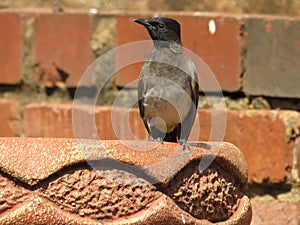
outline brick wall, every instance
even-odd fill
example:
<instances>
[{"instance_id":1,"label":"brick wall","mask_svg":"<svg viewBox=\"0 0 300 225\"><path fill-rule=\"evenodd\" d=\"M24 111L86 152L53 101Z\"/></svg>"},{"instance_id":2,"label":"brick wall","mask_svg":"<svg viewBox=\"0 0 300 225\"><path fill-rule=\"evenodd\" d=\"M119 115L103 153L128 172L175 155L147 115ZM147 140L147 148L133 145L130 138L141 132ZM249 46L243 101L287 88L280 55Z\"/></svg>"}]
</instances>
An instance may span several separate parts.
<instances>
[{"instance_id":1,"label":"brick wall","mask_svg":"<svg viewBox=\"0 0 300 225\"><path fill-rule=\"evenodd\" d=\"M299 194L300 150L299 152L300 106L299 102L300 96L300 18L269 16L258 16L205 13L162 13L161 15L172 17L178 20L182 26L182 37L184 46L199 55L213 71L223 91L228 108L226 112L227 122L224 140L234 143L243 151L248 165L250 190L253 195L272 195L272 201L285 200L286 196L292 195L288 200L300 199ZM0 13L0 127L0 136L53 137L74 137L72 115L72 101L75 90L85 70L98 56L116 46L136 41L149 39L145 30L132 22L132 18L153 16L152 14L116 13L102 13L94 15L79 11L67 11L63 13L54 13L49 10L1 10ZM137 109L131 110L128 118L124 115L129 111L122 107L115 110L120 121L116 124L112 124L111 116L112 108L108 106L97 106L94 110L98 133L101 139L132 138L126 130L127 124L138 139L146 138L147 134L139 117ZM108 84L103 102L112 102L112 98L118 94L118 90L138 78L141 62L122 69ZM201 108L198 112L200 127L199 139L204 141L209 138L211 125L210 111L207 105L201 104ZM100 81L96 79L86 79L80 83L87 93L93 93ZM268 203L256 199L254 204L260 217L255 220L258 224L268 224L259 213ZM109 68L125 56L118 55L106 64ZM210 33L208 27L209 20L216 24L216 33ZM123 90L130 98L133 89L127 88ZM213 95L214 88L204 87L205 91ZM296 207L292 201L283 207ZM87 94L85 98L88 103L92 97ZM83 111L82 117L83 125L85 117ZM135 88L135 84L131 83L131 88Z\"/></svg>"}]
</instances>

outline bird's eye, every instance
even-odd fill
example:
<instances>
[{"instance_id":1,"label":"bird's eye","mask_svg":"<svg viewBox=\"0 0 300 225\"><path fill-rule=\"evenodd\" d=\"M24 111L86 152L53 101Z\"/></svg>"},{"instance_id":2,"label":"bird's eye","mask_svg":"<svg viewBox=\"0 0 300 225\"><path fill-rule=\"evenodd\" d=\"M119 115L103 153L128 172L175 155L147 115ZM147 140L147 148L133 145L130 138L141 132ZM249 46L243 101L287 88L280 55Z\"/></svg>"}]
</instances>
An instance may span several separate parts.
<instances>
[{"instance_id":1,"label":"bird's eye","mask_svg":"<svg viewBox=\"0 0 300 225\"><path fill-rule=\"evenodd\" d=\"M158 27L159 29L163 29L165 27L164 24L159 24Z\"/></svg>"}]
</instances>

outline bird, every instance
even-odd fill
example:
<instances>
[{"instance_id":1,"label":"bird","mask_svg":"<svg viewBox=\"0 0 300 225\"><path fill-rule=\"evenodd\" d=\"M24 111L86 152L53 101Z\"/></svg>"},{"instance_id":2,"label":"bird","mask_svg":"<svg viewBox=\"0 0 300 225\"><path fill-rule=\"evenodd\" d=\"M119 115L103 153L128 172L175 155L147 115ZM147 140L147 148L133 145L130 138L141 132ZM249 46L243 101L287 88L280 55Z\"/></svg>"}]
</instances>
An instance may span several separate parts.
<instances>
[{"instance_id":1,"label":"bird","mask_svg":"<svg viewBox=\"0 0 300 225\"><path fill-rule=\"evenodd\" d=\"M148 141L169 142L175 142L181 144L183 149L190 146L187 142L189 136L194 122L198 106L199 90L199 86L198 77L195 65L192 60L187 57L183 50L181 38L181 30L179 22L171 18L159 17L154 17L150 19L135 19L134 22L139 24L146 28L152 40L154 45L147 57L142 67L138 81L138 103L140 115L149 134Z\"/></svg>"}]
</instances>

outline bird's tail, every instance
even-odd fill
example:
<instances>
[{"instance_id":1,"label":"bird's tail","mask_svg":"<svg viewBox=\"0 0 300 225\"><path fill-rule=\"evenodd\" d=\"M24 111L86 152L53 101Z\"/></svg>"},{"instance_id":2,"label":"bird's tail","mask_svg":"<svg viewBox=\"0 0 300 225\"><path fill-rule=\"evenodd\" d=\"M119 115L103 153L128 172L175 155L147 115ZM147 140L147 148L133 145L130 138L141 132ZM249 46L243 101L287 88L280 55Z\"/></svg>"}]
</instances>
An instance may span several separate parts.
<instances>
[{"instance_id":1,"label":"bird's tail","mask_svg":"<svg viewBox=\"0 0 300 225\"><path fill-rule=\"evenodd\" d=\"M172 132L168 133L165 134L164 141L169 142L173 142L177 143L178 142L178 138L180 135L180 127L176 127Z\"/></svg>"}]
</instances>

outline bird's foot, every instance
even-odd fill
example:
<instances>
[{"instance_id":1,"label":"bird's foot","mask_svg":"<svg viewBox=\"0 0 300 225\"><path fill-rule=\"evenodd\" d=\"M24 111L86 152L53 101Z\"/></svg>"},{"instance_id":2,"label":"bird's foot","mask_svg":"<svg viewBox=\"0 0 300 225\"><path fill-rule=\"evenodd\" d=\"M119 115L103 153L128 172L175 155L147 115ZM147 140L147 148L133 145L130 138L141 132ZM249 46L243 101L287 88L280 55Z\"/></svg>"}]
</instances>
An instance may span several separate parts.
<instances>
[{"instance_id":1,"label":"bird's foot","mask_svg":"<svg viewBox=\"0 0 300 225\"><path fill-rule=\"evenodd\" d=\"M179 139L179 144L182 145L182 150L185 150L187 148L189 151L190 149L190 144L186 142L188 141L185 139Z\"/></svg>"},{"instance_id":2,"label":"bird's foot","mask_svg":"<svg viewBox=\"0 0 300 225\"><path fill-rule=\"evenodd\" d=\"M148 141L155 142L163 142L163 139L160 137L155 138L151 136L149 136L148 139Z\"/></svg>"}]
</instances>

